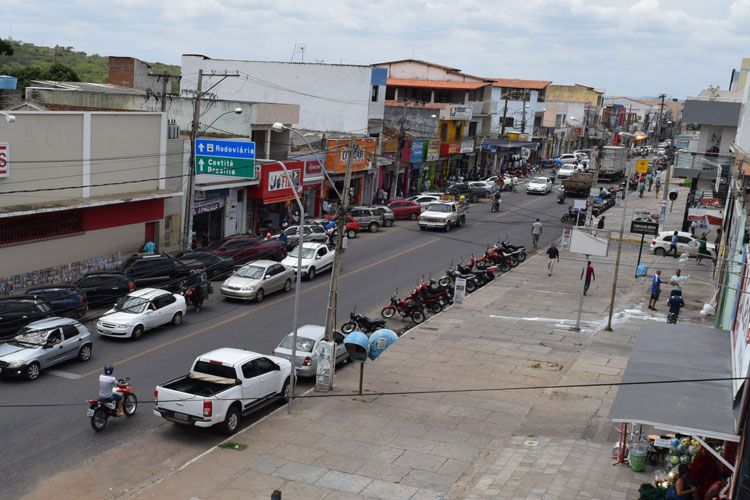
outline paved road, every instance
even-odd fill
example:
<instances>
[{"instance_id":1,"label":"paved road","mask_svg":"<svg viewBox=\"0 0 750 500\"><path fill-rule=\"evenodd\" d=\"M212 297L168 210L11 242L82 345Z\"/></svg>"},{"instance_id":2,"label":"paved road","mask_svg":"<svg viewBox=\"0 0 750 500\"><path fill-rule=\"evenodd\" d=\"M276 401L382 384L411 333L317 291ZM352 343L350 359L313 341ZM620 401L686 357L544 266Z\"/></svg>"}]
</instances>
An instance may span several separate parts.
<instances>
[{"instance_id":1,"label":"paved road","mask_svg":"<svg viewBox=\"0 0 750 500\"><path fill-rule=\"evenodd\" d=\"M52 405L39 407L0 408L0 431L3 437L3 464L0 468L1 498L16 498L33 488L46 477L83 466L85 462L120 445L126 445L144 454L164 454L171 463L178 465L220 441L222 437L218 432L175 426L152 415L150 403L142 405L133 419L112 419L103 433L94 433L85 415L87 398L96 396L98 387L97 377L105 363L115 363L115 375L129 376L141 400L150 400L156 384L185 373L195 356L217 347L228 346L269 353L292 328L293 293L270 295L261 305L230 302L215 296L200 313L188 313L182 326L162 328L148 333L138 343L96 338L92 360L87 363L66 363L32 383L20 380L0 380L0 405ZM555 194L533 196L521 192L504 194L500 214L490 214L487 200L472 206L466 225L447 233L419 230L414 222L400 221L376 234L364 233L351 242L343 258L339 293L338 324L344 323L355 304L360 312L376 315L397 286L402 296L422 275L440 277L452 259L469 258L471 251L480 254L487 244L507 235L513 243L527 245L531 252L530 225L538 216L544 224L543 245L561 236L559 218L566 207L558 204ZM299 317L303 323L324 324L330 273L324 273L311 282L303 282ZM310 387L310 382L302 382L300 391ZM259 416L244 421L247 426Z\"/></svg>"}]
</instances>

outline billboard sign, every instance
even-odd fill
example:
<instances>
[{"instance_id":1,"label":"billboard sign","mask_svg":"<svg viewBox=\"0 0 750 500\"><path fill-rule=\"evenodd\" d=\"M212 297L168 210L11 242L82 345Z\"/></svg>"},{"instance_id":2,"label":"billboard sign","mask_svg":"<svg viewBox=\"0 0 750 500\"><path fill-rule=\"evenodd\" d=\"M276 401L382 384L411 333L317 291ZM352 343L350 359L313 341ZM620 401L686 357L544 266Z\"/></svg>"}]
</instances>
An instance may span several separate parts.
<instances>
[{"instance_id":1,"label":"billboard sign","mask_svg":"<svg viewBox=\"0 0 750 500\"><path fill-rule=\"evenodd\" d=\"M660 214L658 209L634 209L631 221L631 225L630 232L633 233L653 236L658 235Z\"/></svg>"},{"instance_id":2,"label":"billboard sign","mask_svg":"<svg viewBox=\"0 0 750 500\"><path fill-rule=\"evenodd\" d=\"M195 174L206 174L255 179L255 142L249 142L209 139L195 139Z\"/></svg>"}]
</instances>

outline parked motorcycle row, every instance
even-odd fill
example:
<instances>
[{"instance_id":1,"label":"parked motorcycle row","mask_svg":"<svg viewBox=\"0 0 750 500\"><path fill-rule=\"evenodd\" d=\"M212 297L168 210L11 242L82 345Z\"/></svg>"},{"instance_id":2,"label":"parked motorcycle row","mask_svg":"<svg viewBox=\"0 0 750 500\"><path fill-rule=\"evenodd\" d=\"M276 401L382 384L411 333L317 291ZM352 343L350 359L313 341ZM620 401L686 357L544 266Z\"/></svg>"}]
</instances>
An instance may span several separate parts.
<instances>
[{"instance_id":1,"label":"parked motorcycle row","mask_svg":"<svg viewBox=\"0 0 750 500\"><path fill-rule=\"evenodd\" d=\"M598 217L611 207L615 205L615 201L620 194L624 189L624 183L618 188L614 188L610 190L607 196L599 196L594 198L593 202L590 206L592 211L592 216ZM567 213L563 214L561 218L561 222L566 223L572 223L576 225L581 225L585 224L587 215L587 209L577 209L570 205Z\"/></svg>"},{"instance_id":2,"label":"parked motorcycle row","mask_svg":"<svg viewBox=\"0 0 750 500\"><path fill-rule=\"evenodd\" d=\"M387 326L385 321L398 315L403 319L409 319L416 324L422 323L429 313L437 314L453 302L456 279L465 279L466 293L472 293L495 279L496 274L507 272L526 259L526 247L512 245L509 241L505 240L488 247L482 256L476 257L472 252L472 259L465 265L462 260L456 265L451 264L444 275L439 279L421 279L407 297L399 298L397 289L387 305L381 309L381 316L385 319L373 319L357 312L355 307L348 321L341 326L341 332L348 334L356 330L368 334Z\"/></svg>"}]
</instances>

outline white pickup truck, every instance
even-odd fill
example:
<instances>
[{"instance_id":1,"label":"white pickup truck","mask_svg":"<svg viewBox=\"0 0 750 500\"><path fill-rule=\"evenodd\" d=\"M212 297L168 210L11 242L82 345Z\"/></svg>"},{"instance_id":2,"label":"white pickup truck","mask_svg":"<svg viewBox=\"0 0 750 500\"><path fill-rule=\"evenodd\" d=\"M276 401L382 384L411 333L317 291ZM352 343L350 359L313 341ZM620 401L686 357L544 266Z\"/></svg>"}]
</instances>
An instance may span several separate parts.
<instances>
[{"instance_id":1,"label":"white pickup truck","mask_svg":"<svg viewBox=\"0 0 750 500\"><path fill-rule=\"evenodd\" d=\"M172 422L200 427L210 427L219 423L225 433L232 434L238 429L242 417L274 401L285 400L289 396L291 376L291 364L288 360L235 348L221 348L202 355L197 358L188 374L157 386L154 392L155 405L154 414Z\"/></svg>"},{"instance_id":2,"label":"white pickup truck","mask_svg":"<svg viewBox=\"0 0 750 500\"><path fill-rule=\"evenodd\" d=\"M457 227L466 222L466 216L467 208L460 202L446 201L444 202L437 202L429 204L419 217L419 226L422 231L428 228L440 228L447 232L452 227Z\"/></svg>"}]
</instances>

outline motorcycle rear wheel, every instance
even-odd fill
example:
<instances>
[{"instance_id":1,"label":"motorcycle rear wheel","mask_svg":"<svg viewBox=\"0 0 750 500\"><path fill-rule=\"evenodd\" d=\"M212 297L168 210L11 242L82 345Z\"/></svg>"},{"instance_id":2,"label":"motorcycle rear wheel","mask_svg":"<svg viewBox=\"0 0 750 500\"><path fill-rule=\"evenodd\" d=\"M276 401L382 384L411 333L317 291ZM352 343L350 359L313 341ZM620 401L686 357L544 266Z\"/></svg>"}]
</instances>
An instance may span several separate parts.
<instances>
[{"instance_id":1,"label":"motorcycle rear wheel","mask_svg":"<svg viewBox=\"0 0 750 500\"><path fill-rule=\"evenodd\" d=\"M511 267L511 266L510 262L506 261L502 261L504 262L500 263L499 268L503 273L510 271Z\"/></svg>"},{"instance_id":2,"label":"motorcycle rear wheel","mask_svg":"<svg viewBox=\"0 0 750 500\"><path fill-rule=\"evenodd\" d=\"M470 279L466 281L466 292L468 293L472 293L477 290L477 286L474 280Z\"/></svg>"},{"instance_id":3,"label":"motorcycle rear wheel","mask_svg":"<svg viewBox=\"0 0 750 500\"><path fill-rule=\"evenodd\" d=\"M512 256L509 258L509 262L512 268L513 268L517 267L520 261L514 256Z\"/></svg>"},{"instance_id":4,"label":"motorcycle rear wheel","mask_svg":"<svg viewBox=\"0 0 750 500\"><path fill-rule=\"evenodd\" d=\"M102 431L105 427L107 423L108 417L107 413L103 408L98 408L90 419L92 428L97 432Z\"/></svg>"},{"instance_id":5,"label":"motorcycle rear wheel","mask_svg":"<svg viewBox=\"0 0 750 500\"><path fill-rule=\"evenodd\" d=\"M442 311L443 309L442 305L438 302L435 302L430 305L430 310L434 313L436 314Z\"/></svg>"},{"instance_id":6,"label":"motorcycle rear wheel","mask_svg":"<svg viewBox=\"0 0 750 500\"><path fill-rule=\"evenodd\" d=\"M415 310L411 315L411 319L417 324L419 324L425 321L425 316L423 311L419 310Z\"/></svg>"},{"instance_id":7,"label":"motorcycle rear wheel","mask_svg":"<svg viewBox=\"0 0 750 500\"><path fill-rule=\"evenodd\" d=\"M385 306L381 311L381 316L384 318L388 319L392 318L395 314L395 312L396 312L394 307L389 305L390 306Z\"/></svg>"},{"instance_id":8,"label":"motorcycle rear wheel","mask_svg":"<svg viewBox=\"0 0 750 500\"><path fill-rule=\"evenodd\" d=\"M519 263L523 262L526 258L526 254L525 252L521 252L517 254L516 257Z\"/></svg>"},{"instance_id":9,"label":"motorcycle rear wheel","mask_svg":"<svg viewBox=\"0 0 750 500\"><path fill-rule=\"evenodd\" d=\"M343 333L348 334L352 332L356 329L357 325L353 322L349 321L351 322L347 322L342 325L341 329Z\"/></svg>"},{"instance_id":10,"label":"motorcycle rear wheel","mask_svg":"<svg viewBox=\"0 0 750 500\"><path fill-rule=\"evenodd\" d=\"M126 416L129 417L135 414L137 409L138 403L136 395L133 393L128 393L124 398L123 407L123 411Z\"/></svg>"},{"instance_id":11,"label":"motorcycle rear wheel","mask_svg":"<svg viewBox=\"0 0 750 500\"><path fill-rule=\"evenodd\" d=\"M451 284L451 280L446 275L438 280L438 284L441 286L448 286Z\"/></svg>"}]
</instances>

